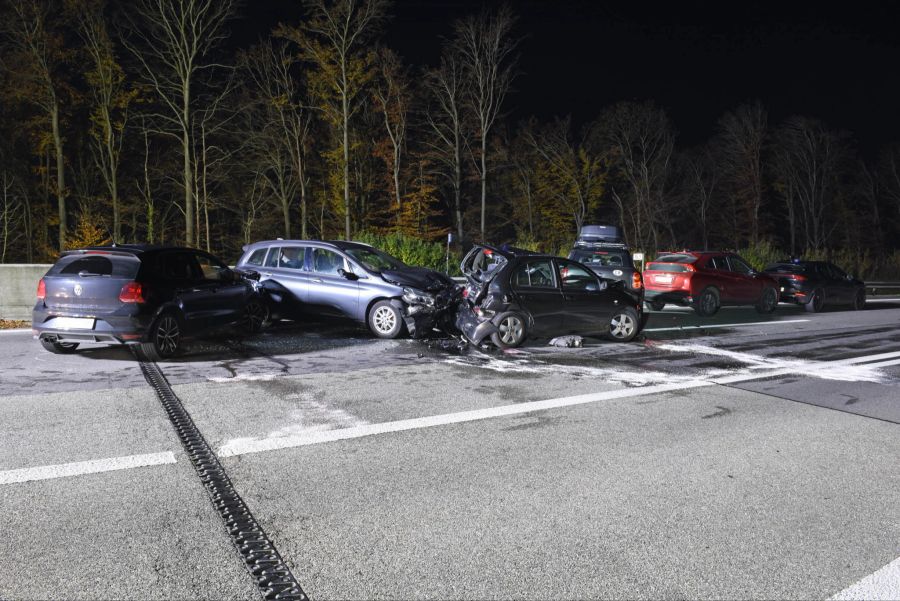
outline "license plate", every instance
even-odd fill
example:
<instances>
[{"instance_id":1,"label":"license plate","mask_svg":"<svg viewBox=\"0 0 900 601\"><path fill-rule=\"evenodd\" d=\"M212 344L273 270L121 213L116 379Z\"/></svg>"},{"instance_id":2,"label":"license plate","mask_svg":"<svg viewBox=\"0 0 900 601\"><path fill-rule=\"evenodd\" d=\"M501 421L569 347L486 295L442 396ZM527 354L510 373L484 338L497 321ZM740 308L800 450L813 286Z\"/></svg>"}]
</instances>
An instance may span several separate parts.
<instances>
[{"instance_id":1,"label":"license plate","mask_svg":"<svg viewBox=\"0 0 900 601\"><path fill-rule=\"evenodd\" d=\"M656 276L655 277L655 281L661 283L671 283L673 279L673 277L672 276L662 275L658 275Z\"/></svg>"},{"instance_id":2,"label":"license plate","mask_svg":"<svg viewBox=\"0 0 900 601\"><path fill-rule=\"evenodd\" d=\"M94 327L94 320L89 318L79 318L59 317L54 320L53 327L60 329L83 329L92 330Z\"/></svg>"}]
</instances>

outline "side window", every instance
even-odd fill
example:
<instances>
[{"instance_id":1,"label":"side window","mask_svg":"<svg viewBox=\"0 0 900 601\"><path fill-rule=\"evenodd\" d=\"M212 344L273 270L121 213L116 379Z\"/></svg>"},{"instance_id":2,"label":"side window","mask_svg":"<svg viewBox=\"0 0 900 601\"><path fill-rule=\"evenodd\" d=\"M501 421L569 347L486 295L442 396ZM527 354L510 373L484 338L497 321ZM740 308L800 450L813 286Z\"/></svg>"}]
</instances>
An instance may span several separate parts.
<instances>
[{"instance_id":1,"label":"side window","mask_svg":"<svg viewBox=\"0 0 900 601\"><path fill-rule=\"evenodd\" d=\"M193 258L189 253L179 252L161 254L159 261L159 271L161 276L166 280L178 283L184 283L193 281L199 279L199 275L195 271L195 264Z\"/></svg>"},{"instance_id":2,"label":"side window","mask_svg":"<svg viewBox=\"0 0 900 601\"><path fill-rule=\"evenodd\" d=\"M265 248L260 248L253 251L244 264L249 265L258 266L262 266L264 261L267 249Z\"/></svg>"},{"instance_id":3,"label":"side window","mask_svg":"<svg viewBox=\"0 0 900 601\"><path fill-rule=\"evenodd\" d=\"M265 261L265 267L275 268L279 266L279 258L281 254L281 248L277 247L270 247L268 255Z\"/></svg>"},{"instance_id":4,"label":"side window","mask_svg":"<svg viewBox=\"0 0 900 601\"><path fill-rule=\"evenodd\" d=\"M200 267L203 280L212 281L230 281L232 277L230 269L211 257L200 254L196 254L195 258Z\"/></svg>"},{"instance_id":5,"label":"side window","mask_svg":"<svg viewBox=\"0 0 900 601\"><path fill-rule=\"evenodd\" d=\"M829 263L826 265L831 277L837 280L841 280L846 278L847 274L842 270L833 264Z\"/></svg>"},{"instance_id":6,"label":"side window","mask_svg":"<svg viewBox=\"0 0 900 601\"><path fill-rule=\"evenodd\" d=\"M336 252L327 249L315 248L312 253L313 265L313 270L318 273L323 274L329 274L338 275L338 269L346 269L344 258Z\"/></svg>"},{"instance_id":7,"label":"side window","mask_svg":"<svg viewBox=\"0 0 900 601\"><path fill-rule=\"evenodd\" d=\"M513 286L518 287L547 288L555 288L552 265L549 260L543 260L526 263L518 267L511 278Z\"/></svg>"},{"instance_id":8,"label":"side window","mask_svg":"<svg viewBox=\"0 0 900 601\"><path fill-rule=\"evenodd\" d=\"M298 270L303 269L305 257L305 247L292 246L290 247L282 247L279 252L277 267Z\"/></svg>"},{"instance_id":9,"label":"side window","mask_svg":"<svg viewBox=\"0 0 900 601\"><path fill-rule=\"evenodd\" d=\"M715 256L710 259L708 263L708 267L715 270L729 271L729 268L726 257L722 256Z\"/></svg>"},{"instance_id":10,"label":"side window","mask_svg":"<svg viewBox=\"0 0 900 601\"><path fill-rule=\"evenodd\" d=\"M731 264L732 271L746 275L752 273L753 269L749 265L739 258L735 256L730 256L729 260Z\"/></svg>"},{"instance_id":11,"label":"side window","mask_svg":"<svg viewBox=\"0 0 900 601\"><path fill-rule=\"evenodd\" d=\"M581 266L574 263L564 262L560 262L560 273L563 290L587 290L591 284L594 291L598 289L597 280L593 274Z\"/></svg>"}]
</instances>

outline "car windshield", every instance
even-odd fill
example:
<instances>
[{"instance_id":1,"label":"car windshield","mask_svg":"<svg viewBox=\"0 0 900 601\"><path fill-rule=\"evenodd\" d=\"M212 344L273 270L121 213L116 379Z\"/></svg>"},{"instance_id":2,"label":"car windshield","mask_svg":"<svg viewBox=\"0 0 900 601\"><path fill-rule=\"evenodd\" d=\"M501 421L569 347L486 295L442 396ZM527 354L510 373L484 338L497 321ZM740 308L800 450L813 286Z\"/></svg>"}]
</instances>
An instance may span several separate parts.
<instances>
[{"instance_id":1,"label":"car windshield","mask_svg":"<svg viewBox=\"0 0 900 601\"><path fill-rule=\"evenodd\" d=\"M628 253L623 251L593 250L573 250L569 258L588 266L611 267L622 267L628 265Z\"/></svg>"},{"instance_id":2,"label":"car windshield","mask_svg":"<svg viewBox=\"0 0 900 601\"><path fill-rule=\"evenodd\" d=\"M404 263L388 254L373 248L363 248L350 248L344 249L344 252L359 263L366 269L370 271L379 273L385 270L391 270L402 269L406 267Z\"/></svg>"}]
</instances>

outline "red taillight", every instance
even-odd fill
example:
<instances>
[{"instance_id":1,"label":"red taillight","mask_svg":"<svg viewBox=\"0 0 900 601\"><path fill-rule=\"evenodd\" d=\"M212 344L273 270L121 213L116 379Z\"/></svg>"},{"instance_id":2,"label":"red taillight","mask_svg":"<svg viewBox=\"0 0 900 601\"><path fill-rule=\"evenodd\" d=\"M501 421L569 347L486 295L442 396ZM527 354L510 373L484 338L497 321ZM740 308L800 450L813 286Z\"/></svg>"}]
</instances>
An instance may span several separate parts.
<instances>
[{"instance_id":1,"label":"red taillight","mask_svg":"<svg viewBox=\"0 0 900 601\"><path fill-rule=\"evenodd\" d=\"M792 275L788 276L788 279L795 281L800 282L806 281L807 277L802 275Z\"/></svg>"},{"instance_id":2,"label":"red taillight","mask_svg":"<svg viewBox=\"0 0 900 601\"><path fill-rule=\"evenodd\" d=\"M463 298L468 298L469 294L469 290L468 288L464 288L462 294Z\"/></svg>"},{"instance_id":3,"label":"red taillight","mask_svg":"<svg viewBox=\"0 0 900 601\"><path fill-rule=\"evenodd\" d=\"M42 278L39 282L37 289L37 300L44 300L46 296L46 287L45 283Z\"/></svg>"},{"instance_id":4,"label":"red taillight","mask_svg":"<svg viewBox=\"0 0 900 601\"><path fill-rule=\"evenodd\" d=\"M125 284L120 291L119 300L124 303L142 303L145 301L144 294L144 288L141 283L132 281Z\"/></svg>"},{"instance_id":5,"label":"red taillight","mask_svg":"<svg viewBox=\"0 0 900 601\"><path fill-rule=\"evenodd\" d=\"M643 286L641 273L637 271L633 273L632 280L632 289L641 289Z\"/></svg>"},{"instance_id":6,"label":"red taillight","mask_svg":"<svg viewBox=\"0 0 900 601\"><path fill-rule=\"evenodd\" d=\"M690 264L683 264L683 268L684 267L686 272L692 272L690 273L696 272L696 270L694 266Z\"/></svg>"}]
</instances>

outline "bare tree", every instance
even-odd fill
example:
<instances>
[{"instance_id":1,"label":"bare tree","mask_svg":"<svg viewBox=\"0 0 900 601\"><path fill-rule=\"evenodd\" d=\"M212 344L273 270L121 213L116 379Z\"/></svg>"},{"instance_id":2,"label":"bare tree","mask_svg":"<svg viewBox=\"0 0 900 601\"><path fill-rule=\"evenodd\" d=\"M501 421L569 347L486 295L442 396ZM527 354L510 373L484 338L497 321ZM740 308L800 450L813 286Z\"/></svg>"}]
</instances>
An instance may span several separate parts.
<instances>
[{"instance_id":1,"label":"bare tree","mask_svg":"<svg viewBox=\"0 0 900 601\"><path fill-rule=\"evenodd\" d=\"M408 123L408 115L411 103L410 84L406 71L399 57L390 49L380 48L378 55L378 76L375 81L372 93L378 109L383 117L389 148L385 158L390 172L390 187L396 202L398 225L402 216L403 204L400 177L406 144L406 138Z\"/></svg>"},{"instance_id":2,"label":"bare tree","mask_svg":"<svg viewBox=\"0 0 900 601\"><path fill-rule=\"evenodd\" d=\"M515 73L515 61L512 55L518 42L511 35L515 19L509 5L504 5L495 13L484 11L476 16L471 16L457 22L455 28L456 37L454 47L470 84L464 88L466 103L476 122L480 149L476 162L481 184L481 209L480 230L481 238L485 239L486 219L488 163L487 155L489 134L498 117Z\"/></svg>"},{"instance_id":3,"label":"bare tree","mask_svg":"<svg viewBox=\"0 0 900 601\"><path fill-rule=\"evenodd\" d=\"M743 209L750 227L750 242L756 244L760 238L760 211L763 201L763 175L762 156L768 133L767 111L759 102L739 106L735 111L726 113L719 121L717 150L718 162L722 172L723 182L738 205Z\"/></svg>"},{"instance_id":4,"label":"bare tree","mask_svg":"<svg viewBox=\"0 0 900 601\"><path fill-rule=\"evenodd\" d=\"M705 147L698 152L685 156L685 166L687 173L687 186L690 204L696 209L697 224L700 230L703 250L709 250L710 211L713 205L719 182L721 176L709 148Z\"/></svg>"},{"instance_id":5,"label":"bare tree","mask_svg":"<svg viewBox=\"0 0 900 601\"><path fill-rule=\"evenodd\" d=\"M455 54L445 49L439 68L427 73L425 81L429 94L429 101L425 114L425 119L434 135L434 140L427 142L433 152L441 174L448 182L454 198L450 204L459 239L463 239L464 231L462 204L462 155L465 145L463 111L463 99L466 95L466 82L463 76L463 70Z\"/></svg>"},{"instance_id":6,"label":"bare tree","mask_svg":"<svg viewBox=\"0 0 900 601\"><path fill-rule=\"evenodd\" d=\"M27 203L25 191L21 183L15 175L4 168L0 173L0 263L6 263L9 249L27 235Z\"/></svg>"},{"instance_id":7,"label":"bare tree","mask_svg":"<svg viewBox=\"0 0 900 601\"><path fill-rule=\"evenodd\" d=\"M63 36L53 19L64 12L58 2L37 2L33 0L8 0L9 13L0 19L0 32L6 40L6 46L0 58L3 67L11 76L11 93L19 99L38 108L48 119L54 153L56 173L55 190L59 224L59 251L66 249L67 215L66 199L68 194L65 175L64 138L61 128L61 105L65 91L63 68L67 60Z\"/></svg>"},{"instance_id":8,"label":"bare tree","mask_svg":"<svg viewBox=\"0 0 900 601\"><path fill-rule=\"evenodd\" d=\"M180 140L183 163L182 179L184 191L185 239L188 245L195 243L195 202L193 157L194 131L193 125L198 78L203 75L211 77L211 71L219 66L208 56L227 35L225 25L234 8L234 0L133 0L126 14L128 35L124 39L124 44L138 60L143 75L161 104L161 110L152 116L161 122L163 131Z\"/></svg>"},{"instance_id":9,"label":"bare tree","mask_svg":"<svg viewBox=\"0 0 900 601\"><path fill-rule=\"evenodd\" d=\"M281 28L278 34L297 43L304 51L306 58L318 67L319 90L326 116L336 124L341 138L345 238L350 239L352 234L350 176L351 119L359 107L362 92L374 73L371 68L372 56L366 46L385 18L386 0L308 0L307 5L310 15L301 30Z\"/></svg>"},{"instance_id":10,"label":"bare tree","mask_svg":"<svg viewBox=\"0 0 900 601\"><path fill-rule=\"evenodd\" d=\"M92 103L91 122L91 133L95 143L94 152L96 166L109 193L113 214L113 240L122 240L118 174L123 143L128 120L128 109L136 94L127 84L124 72L117 62L104 16L105 0L83 0L77 4L78 31L90 60L90 67L86 74L86 80L90 89Z\"/></svg>"},{"instance_id":11,"label":"bare tree","mask_svg":"<svg viewBox=\"0 0 900 601\"><path fill-rule=\"evenodd\" d=\"M619 210L621 221L630 239L636 241L639 248L656 250L660 248L662 228L671 229L670 213L671 200L666 197L671 171L675 136L666 113L649 102L622 102L609 109L598 124L598 130L608 148L618 176L626 185L621 189L612 185L612 196Z\"/></svg>"}]
</instances>

